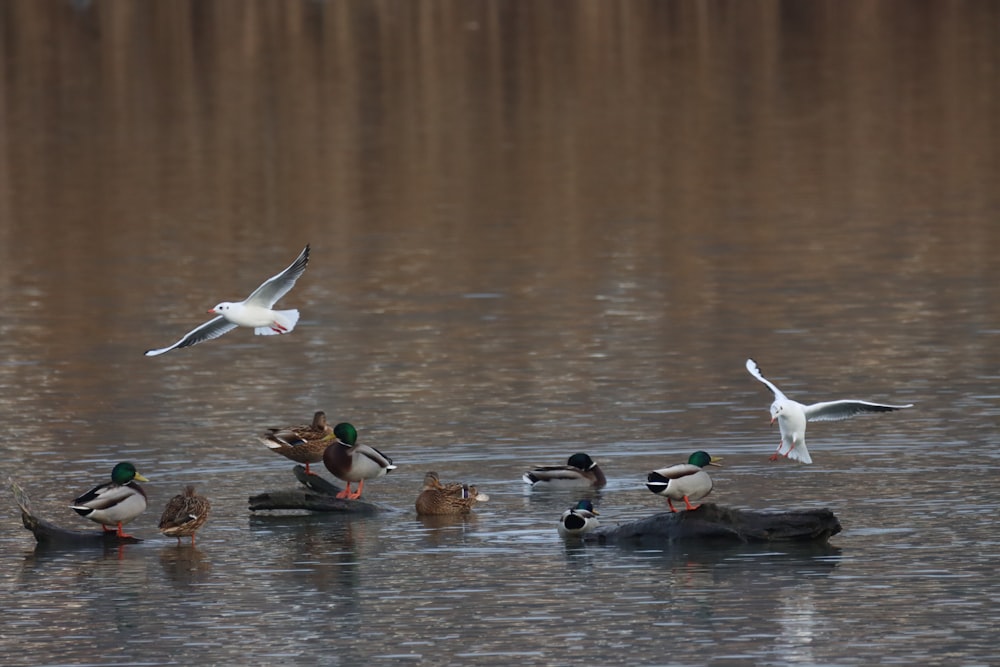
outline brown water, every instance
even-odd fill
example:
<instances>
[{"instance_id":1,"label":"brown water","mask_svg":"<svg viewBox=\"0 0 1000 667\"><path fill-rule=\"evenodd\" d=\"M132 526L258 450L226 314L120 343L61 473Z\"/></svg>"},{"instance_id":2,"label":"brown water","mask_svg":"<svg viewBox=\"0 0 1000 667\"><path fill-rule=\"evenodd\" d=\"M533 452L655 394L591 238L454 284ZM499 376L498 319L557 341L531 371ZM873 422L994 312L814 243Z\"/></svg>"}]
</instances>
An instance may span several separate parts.
<instances>
[{"instance_id":1,"label":"brown water","mask_svg":"<svg viewBox=\"0 0 1000 667\"><path fill-rule=\"evenodd\" d=\"M145 542L110 553L36 551L12 504L0 524L0 648L5 664L352 664L369 663L769 665L996 664L998 461L1000 315L1000 11L992 3L826 2L83 2L11 0L0 4L0 294L0 405L7 432L1 473L23 483L41 514L70 527L91 528L65 506L127 458L149 478L150 509L130 526ZM606 524L645 516L663 507L642 485L646 470L680 460L699 447L725 457L712 500L758 510L831 507L845 526L829 549L631 550L563 544L555 519L577 496L525 491L522 470L586 450L605 468L611 484L595 498ZM361 439L392 455L399 470L365 487L366 498L399 510L372 518L250 515L247 496L294 485L289 463L256 443L254 434L268 426L306 421L316 408L359 427ZM314 260L282 305L302 309L293 334L264 339L241 329L200 346L146 359L141 351L176 341L222 299L239 299L290 262L307 241ZM809 427L812 466L766 461L778 438L767 426L769 395L743 368L748 355L790 396L808 402L845 396L917 404L903 413ZM492 499L467 520L435 524L417 520L411 506L427 469L480 486ZM195 550L159 536L154 528L164 502L192 482L214 502Z\"/></svg>"}]
</instances>

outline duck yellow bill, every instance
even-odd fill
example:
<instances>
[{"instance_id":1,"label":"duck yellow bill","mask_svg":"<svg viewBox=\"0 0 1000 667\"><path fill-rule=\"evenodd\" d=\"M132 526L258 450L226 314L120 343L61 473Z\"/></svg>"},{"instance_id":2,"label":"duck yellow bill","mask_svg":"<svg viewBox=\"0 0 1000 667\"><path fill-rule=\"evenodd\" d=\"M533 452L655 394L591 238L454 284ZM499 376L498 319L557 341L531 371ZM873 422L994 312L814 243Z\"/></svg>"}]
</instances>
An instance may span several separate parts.
<instances>
[{"instance_id":1,"label":"duck yellow bill","mask_svg":"<svg viewBox=\"0 0 1000 667\"><path fill-rule=\"evenodd\" d=\"M149 480L137 472L134 477L135 480L145 482L149 482Z\"/></svg>"},{"instance_id":2,"label":"duck yellow bill","mask_svg":"<svg viewBox=\"0 0 1000 667\"><path fill-rule=\"evenodd\" d=\"M709 465L717 466L718 467L722 467L720 463L717 462L722 460L722 457L718 457L712 456Z\"/></svg>"}]
</instances>

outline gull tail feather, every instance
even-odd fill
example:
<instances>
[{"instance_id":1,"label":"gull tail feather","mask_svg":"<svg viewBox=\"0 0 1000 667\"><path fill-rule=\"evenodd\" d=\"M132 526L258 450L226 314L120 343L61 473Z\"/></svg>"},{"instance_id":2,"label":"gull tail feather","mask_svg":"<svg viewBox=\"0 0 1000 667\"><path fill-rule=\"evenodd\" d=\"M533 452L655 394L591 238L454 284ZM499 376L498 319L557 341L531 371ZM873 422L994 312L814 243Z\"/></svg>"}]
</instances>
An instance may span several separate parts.
<instances>
[{"instance_id":1,"label":"gull tail feather","mask_svg":"<svg viewBox=\"0 0 1000 667\"><path fill-rule=\"evenodd\" d=\"M255 327L255 335L274 335L288 333L294 329L299 319L299 312L296 308L290 310L274 311L274 326Z\"/></svg>"}]
</instances>

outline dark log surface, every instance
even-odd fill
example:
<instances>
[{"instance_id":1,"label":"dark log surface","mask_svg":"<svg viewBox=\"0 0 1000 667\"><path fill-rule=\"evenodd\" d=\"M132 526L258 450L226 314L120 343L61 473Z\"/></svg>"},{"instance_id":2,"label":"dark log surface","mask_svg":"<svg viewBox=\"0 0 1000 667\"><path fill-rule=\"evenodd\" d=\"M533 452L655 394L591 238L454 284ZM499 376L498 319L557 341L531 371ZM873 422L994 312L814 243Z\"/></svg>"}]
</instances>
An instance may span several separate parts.
<instances>
[{"instance_id":1,"label":"dark log surface","mask_svg":"<svg viewBox=\"0 0 1000 667\"><path fill-rule=\"evenodd\" d=\"M298 465L292 470L296 477L306 488L300 488L267 492L251 496L248 501L250 511L275 510L305 510L317 512L342 512L360 514L371 514L384 510L379 506L361 499L355 500L341 499L334 496L343 489L317 475L306 475L304 466Z\"/></svg>"},{"instance_id":2,"label":"dark log surface","mask_svg":"<svg viewBox=\"0 0 1000 667\"><path fill-rule=\"evenodd\" d=\"M21 511L23 525L26 529L31 531L39 545L64 547L87 546L114 546L141 542L141 539L133 537L119 537L116 532L107 532L102 529L86 531L69 530L58 526L35 515L31 507L29 498L22 488L11 479L8 483Z\"/></svg>"},{"instance_id":3,"label":"dark log surface","mask_svg":"<svg viewBox=\"0 0 1000 667\"><path fill-rule=\"evenodd\" d=\"M614 526L605 525L584 536L583 540L606 544L653 545L683 540L692 540L706 542L753 543L774 542L824 542L841 531L841 525L835 515L827 509L780 512L764 512L741 510L705 503L695 510L674 513L664 512L639 520Z\"/></svg>"}]
</instances>

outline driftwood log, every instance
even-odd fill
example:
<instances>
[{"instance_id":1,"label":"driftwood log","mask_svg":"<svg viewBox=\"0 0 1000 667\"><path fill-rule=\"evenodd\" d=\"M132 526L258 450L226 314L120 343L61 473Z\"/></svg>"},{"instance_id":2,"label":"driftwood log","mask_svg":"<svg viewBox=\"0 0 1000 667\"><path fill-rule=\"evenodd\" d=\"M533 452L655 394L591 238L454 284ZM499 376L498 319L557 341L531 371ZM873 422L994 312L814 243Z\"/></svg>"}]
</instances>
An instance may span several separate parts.
<instances>
[{"instance_id":1,"label":"driftwood log","mask_svg":"<svg viewBox=\"0 0 1000 667\"><path fill-rule=\"evenodd\" d=\"M116 532L110 532L102 530L81 531L65 529L58 526L37 516L32 509L29 498L20 485L9 478L8 483L21 512L23 526L32 532L39 546L70 547L104 546L104 547L138 543L143 540L133 537L119 537Z\"/></svg>"},{"instance_id":2,"label":"driftwood log","mask_svg":"<svg viewBox=\"0 0 1000 667\"><path fill-rule=\"evenodd\" d=\"M696 541L704 543L762 543L773 542L826 543L831 536L841 532L841 525L835 515L828 509L807 510L788 512L762 512L730 508L704 502L696 510L660 513L640 520L614 526L602 526L583 536L584 541L597 543L642 546L653 546L680 541Z\"/></svg>"},{"instance_id":3,"label":"driftwood log","mask_svg":"<svg viewBox=\"0 0 1000 667\"><path fill-rule=\"evenodd\" d=\"M380 506L360 499L356 500L341 499L335 496L343 489L316 474L306 475L304 466L298 465L293 470L296 477L306 488L300 488L260 493L248 499L250 511L273 510L307 510L317 512L341 512L359 514L372 514L383 510Z\"/></svg>"}]
</instances>

